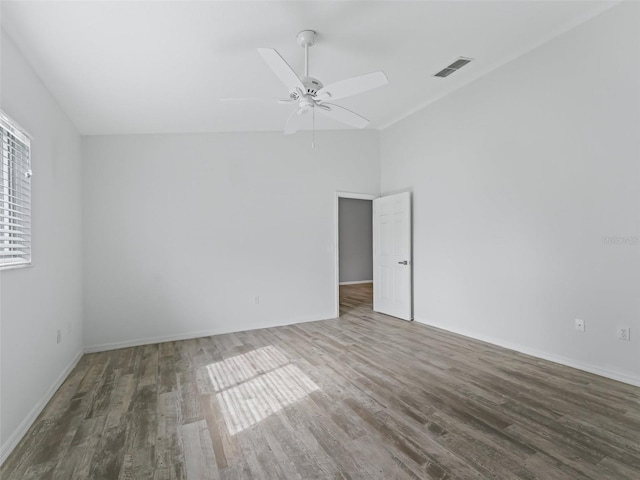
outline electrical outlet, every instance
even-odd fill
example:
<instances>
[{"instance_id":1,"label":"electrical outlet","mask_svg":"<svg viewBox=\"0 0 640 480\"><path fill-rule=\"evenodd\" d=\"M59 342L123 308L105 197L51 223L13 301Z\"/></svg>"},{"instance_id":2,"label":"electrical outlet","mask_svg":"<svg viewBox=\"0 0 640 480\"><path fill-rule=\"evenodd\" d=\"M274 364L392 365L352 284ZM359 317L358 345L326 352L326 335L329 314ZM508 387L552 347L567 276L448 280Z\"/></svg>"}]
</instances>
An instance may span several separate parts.
<instances>
[{"instance_id":1,"label":"electrical outlet","mask_svg":"<svg viewBox=\"0 0 640 480\"><path fill-rule=\"evenodd\" d=\"M580 319L575 319L575 328L577 331L581 331L584 332L585 330L585 324L584 320Z\"/></svg>"},{"instance_id":2,"label":"electrical outlet","mask_svg":"<svg viewBox=\"0 0 640 480\"><path fill-rule=\"evenodd\" d=\"M254 299L254 304L256 304L256 305L260 303L260 298L259 296L255 296Z\"/></svg>"},{"instance_id":3,"label":"electrical outlet","mask_svg":"<svg viewBox=\"0 0 640 480\"><path fill-rule=\"evenodd\" d=\"M62 340L62 333L61 329L58 329L57 332L57 344L60 344Z\"/></svg>"},{"instance_id":4,"label":"electrical outlet","mask_svg":"<svg viewBox=\"0 0 640 480\"><path fill-rule=\"evenodd\" d=\"M621 340L628 341L630 341L630 327L624 326L620 327L618 327L617 332L617 338Z\"/></svg>"}]
</instances>

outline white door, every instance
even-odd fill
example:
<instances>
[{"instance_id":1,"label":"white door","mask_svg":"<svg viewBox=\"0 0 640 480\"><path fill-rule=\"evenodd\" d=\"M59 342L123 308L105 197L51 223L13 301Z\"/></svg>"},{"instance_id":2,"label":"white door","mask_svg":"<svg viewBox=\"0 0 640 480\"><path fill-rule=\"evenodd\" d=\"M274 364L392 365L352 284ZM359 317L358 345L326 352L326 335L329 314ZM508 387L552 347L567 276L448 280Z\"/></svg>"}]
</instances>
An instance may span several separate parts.
<instances>
[{"instance_id":1,"label":"white door","mask_svg":"<svg viewBox=\"0 0 640 480\"><path fill-rule=\"evenodd\" d=\"M373 306L374 311L411 321L412 314L411 215L411 198L409 192L374 199L373 204L373 271L373 283L374 287Z\"/></svg>"}]
</instances>

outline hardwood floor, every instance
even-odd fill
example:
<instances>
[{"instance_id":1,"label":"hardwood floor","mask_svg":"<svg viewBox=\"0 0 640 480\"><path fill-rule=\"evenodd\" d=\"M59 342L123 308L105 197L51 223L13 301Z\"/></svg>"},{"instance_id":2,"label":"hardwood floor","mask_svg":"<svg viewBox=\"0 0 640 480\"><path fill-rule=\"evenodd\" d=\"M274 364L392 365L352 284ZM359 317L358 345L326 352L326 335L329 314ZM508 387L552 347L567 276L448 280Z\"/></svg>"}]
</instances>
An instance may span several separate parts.
<instances>
[{"instance_id":1,"label":"hardwood floor","mask_svg":"<svg viewBox=\"0 0 640 480\"><path fill-rule=\"evenodd\" d=\"M398 479L536 478L543 479L640 479L640 389L421 325L372 313L370 284L341 287L341 318L331 320L85 355L1 469L2 480L31 479L305 479L309 478Z\"/></svg>"}]
</instances>

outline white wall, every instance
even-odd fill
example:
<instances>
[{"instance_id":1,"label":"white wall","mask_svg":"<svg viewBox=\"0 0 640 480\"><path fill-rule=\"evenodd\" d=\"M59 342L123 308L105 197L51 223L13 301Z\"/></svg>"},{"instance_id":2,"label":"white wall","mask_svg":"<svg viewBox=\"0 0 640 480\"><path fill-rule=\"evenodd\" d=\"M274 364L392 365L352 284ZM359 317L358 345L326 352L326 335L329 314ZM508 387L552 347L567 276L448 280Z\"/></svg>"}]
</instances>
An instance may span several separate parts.
<instances>
[{"instance_id":1,"label":"white wall","mask_svg":"<svg viewBox=\"0 0 640 480\"><path fill-rule=\"evenodd\" d=\"M80 137L74 127L8 37L2 32L1 43L1 108L32 135L32 201L33 267L0 272L1 389L0 425L1 461L13 446L73 364L82 350L81 188ZM56 344L56 332L62 330L62 343Z\"/></svg>"},{"instance_id":2,"label":"white wall","mask_svg":"<svg viewBox=\"0 0 640 480\"><path fill-rule=\"evenodd\" d=\"M372 201L352 198L339 198L338 214L339 218L339 279L340 283L347 282L371 281L373 277L373 242L372 219Z\"/></svg>"},{"instance_id":3,"label":"white wall","mask_svg":"<svg viewBox=\"0 0 640 480\"><path fill-rule=\"evenodd\" d=\"M414 193L415 314L418 320L640 384L640 221L640 4L629 2L616 7L385 130L381 135L382 192L386 193L411 188ZM631 343L615 339L617 325L631 326ZM628 237L631 244L605 245L602 237ZM586 333L574 331L574 318L586 320Z\"/></svg>"},{"instance_id":4,"label":"white wall","mask_svg":"<svg viewBox=\"0 0 640 480\"><path fill-rule=\"evenodd\" d=\"M315 150L310 147L310 134L254 133L83 137L84 185L83 196L84 214L85 344L90 348L138 343L153 340L248 329L332 317L335 310L335 191L350 191L375 194L379 192L379 133L375 131L317 132Z\"/></svg>"}]
</instances>

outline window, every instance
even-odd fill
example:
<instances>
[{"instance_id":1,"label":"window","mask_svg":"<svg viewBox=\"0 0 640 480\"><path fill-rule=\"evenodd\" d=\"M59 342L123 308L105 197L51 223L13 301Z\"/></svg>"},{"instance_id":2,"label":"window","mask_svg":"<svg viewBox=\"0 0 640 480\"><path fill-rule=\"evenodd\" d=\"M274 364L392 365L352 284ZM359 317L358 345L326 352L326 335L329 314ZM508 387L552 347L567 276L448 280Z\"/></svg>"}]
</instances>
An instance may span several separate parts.
<instances>
[{"instance_id":1,"label":"window","mask_svg":"<svg viewBox=\"0 0 640 480\"><path fill-rule=\"evenodd\" d=\"M0 143L2 147L2 166L0 180L0 269L5 269L31 265L31 200L30 137L14 122L2 112L0 112Z\"/></svg>"}]
</instances>

